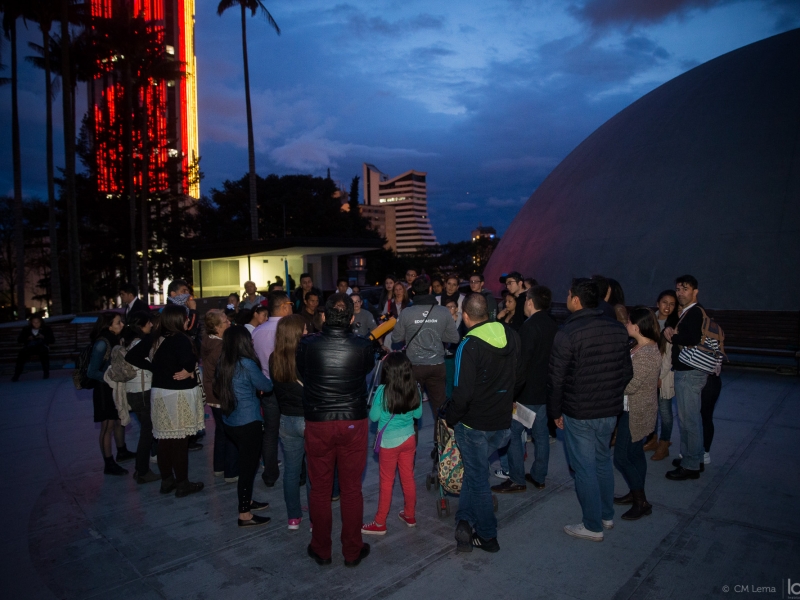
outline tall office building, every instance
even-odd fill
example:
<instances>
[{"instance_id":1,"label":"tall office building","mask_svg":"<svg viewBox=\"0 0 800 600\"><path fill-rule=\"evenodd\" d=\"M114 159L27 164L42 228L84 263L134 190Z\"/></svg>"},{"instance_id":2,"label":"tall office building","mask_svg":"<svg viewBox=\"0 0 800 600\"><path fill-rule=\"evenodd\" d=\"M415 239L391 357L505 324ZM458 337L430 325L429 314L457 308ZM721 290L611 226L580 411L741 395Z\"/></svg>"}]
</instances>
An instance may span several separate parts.
<instances>
[{"instance_id":1,"label":"tall office building","mask_svg":"<svg viewBox=\"0 0 800 600\"><path fill-rule=\"evenodd\" d=\"M362 208L362 215L372 223L373 228L379 231L387 240L387 246L399 253L413 253L425 246L434 246L437 242L428 215L427 200L426 173L411 170L392 178L381 172L374 165L363 163L364 204Z\"/></svg>"},{"instance_id":2,"label":"tall office building","mask_svg":"<svg viewBox=\"0 0 800 600\"><path fill-rule=\"evenodd\" d=\"M132 9L132 16L141 17L163 46L165 56L175 58L183 75L173 80L153 80L145 89L144 96L136 99L147 106L147 143L149 159L148 177L150 192L171 191L176 194L200 198L199 179L193 174L199 154L198 145L196 62L194 50L194 0L90 0L91 15L96 19L113 19L125 15L123 11ZM95 139L95 149L99 190L111 194L119 193L125 189L123 167L126 146L123 139L125 100L118 74L107 59L101 61L99 74L88 85ZM145 141L140 134L141 126L134 127L134 159L140 161ZM140 168L135 175L134 186L139 189L142 184Z\"/></svg>"}]
</instances>

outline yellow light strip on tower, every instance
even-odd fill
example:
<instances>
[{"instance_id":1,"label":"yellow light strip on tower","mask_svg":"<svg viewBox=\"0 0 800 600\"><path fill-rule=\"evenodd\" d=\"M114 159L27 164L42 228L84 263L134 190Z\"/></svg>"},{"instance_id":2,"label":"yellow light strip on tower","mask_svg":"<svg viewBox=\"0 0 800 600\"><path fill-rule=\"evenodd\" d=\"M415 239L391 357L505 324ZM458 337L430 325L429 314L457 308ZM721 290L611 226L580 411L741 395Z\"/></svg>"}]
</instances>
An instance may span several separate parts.
<instances>
[{"instance_id":1,"label":"yellow light strip on tower","mask_svg":"<svg viewBox=\"0 0 800 600\"><path fill-rule=\"evenodd\" d=\"M185 64L186 74L184 83L186 98L185 117L187 121L187 146L189 167L191 167L199 156L197 94L197 85L196 81L197 67L194 44L195 6L195 0L183 0L184 12L184 31L186 66ZM197 200L200 196L200 184L196 173L190 173L189 195Z\"/></svg>"}]
</instances>

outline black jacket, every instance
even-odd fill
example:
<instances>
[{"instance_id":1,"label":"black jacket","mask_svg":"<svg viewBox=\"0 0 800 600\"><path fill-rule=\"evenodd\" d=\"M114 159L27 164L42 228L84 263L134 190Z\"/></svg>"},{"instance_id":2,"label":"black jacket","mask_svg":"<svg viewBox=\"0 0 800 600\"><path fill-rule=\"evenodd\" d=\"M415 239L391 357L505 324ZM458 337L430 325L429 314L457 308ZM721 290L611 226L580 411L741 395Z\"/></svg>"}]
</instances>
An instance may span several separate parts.
<instances>
[{"instance_id":1,"label":"black jacket","mask_svg":"<svg viewBox=\"0 0 800 600\"><path fill-rule=\"evenodd\" d=\"M49 346L55 342L54 336L50 327L46 324L42 323L36 336L33 336L33 327L29 324L22 328L17 340L17 343L27 347L42 344Z\"/></svg>"},{"instance_id":2,"label":"black jacket","mask_svg":"<svg viewBox=\"0 0 800 600\"><path fill-rule=\"evenodd\" d=\"M527 319L520 330L522 371L524 379L523 386L516 398L517 402L530 406L546 404L547 400L547 386L550 355L554 339L558 330L557 322L546 311L539 311Z\"/></svg>"},{"instance_id":3,"label":"black jacket","mask_svg":"<svg viewBox=\"0 0 800 600\"><path fill-rule=\"evenodd\" d=\"M367 339L351 333L349 329L333 328L324 325L321 333L305 336L300 342L297 352L297 370L304 384L303 402L306 421L360 420L368 417L366 377L375 365L372 343Z\"/></svg>"},{"instance_id":4,"label":"black jacket","mask_svg":"<svg viewBox=\"0 0 800 600\"><path fill-rule=\"evenodd\" d=\"M556 335L551 353L548 383L548 416L556 420L564 414L575 419L594 419L615 416L622 412L624 391L633 374L628 341L629 336L624 326L618 322L602 315L602 309L577 310L566 321L563 328Z\"/></svg>"},{"instance_id":5,"label":"black jacket","mask_svg":"<svg viewBox=\"0 0 800 600\"><path fill-rule=\"evenodd\" d=\"M696 304L683 314L682 314L677 326L677 331L672 337L672 363L674 371L687 371L694 369L680 361L678 357L683 347L688 346L695 346L700 344L702 336L703 314L699 304Z\"/></svg>"},{"instance_id":6,"label":"black jacket","mask_svg":"<svg viewBox=\"0 0 800 600\"><path fill-rule=\"evenodd\" d=\"M154 335L143 337L141 342L129 350L125 356L125 360L137 368L153 372L152 387L171 390L182 390L191 389L201 384L195 377L179 380L172 379L174 375L182 370L186 370L190 373L194 372L198 362L194 351L192 342L187 335L179 334L173 334L165 337L155 353L152 362L147 360L154 342Z\"/></svg>"},{"instance_id":7,"label":"black jacket","mask_svg":"<svg viewBox=\"0 0 800 600\"><path fill-rule=\"evenodd\" d=\"M519 335L503 323L486 321L470 328L456 351L453 399L447 404L446 417L448 425L452 427L459 422L473 429L484 431L494 431L508 429L511 424L514 398L517 387L522 382Z\"/></svg>"},{"instance_id":8,"label":"black jacket","mask_svg":"<svg viewBox=\"0 0 800 600\"><path fill-rule=\"evenodd\" d=\"M142 312L149 313L150 311L148 304L141 299L137 297L134 301L132 306L130 310L127 310L127 305L125 306L126 312L124 316L124 319L126 323L131 315Z\"/></svg>"}]
</instances>

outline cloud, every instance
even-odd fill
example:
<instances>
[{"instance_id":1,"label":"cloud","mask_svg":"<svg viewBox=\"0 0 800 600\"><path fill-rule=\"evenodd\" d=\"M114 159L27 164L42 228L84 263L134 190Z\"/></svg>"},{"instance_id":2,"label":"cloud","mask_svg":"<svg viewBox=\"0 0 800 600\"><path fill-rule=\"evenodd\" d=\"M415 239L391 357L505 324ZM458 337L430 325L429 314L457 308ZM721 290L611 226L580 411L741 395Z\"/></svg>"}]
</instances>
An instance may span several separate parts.
<instances>
[{"instance_id":1,"label":"cloud","mask_svg":"<svg viewBox=\"0 0 800 600\"><path fill-rule=\"evenodd\" d=\"M559 158L544 156L523 156L515 158L504 158L489 160L482 165L483 169L491 171L501 172L505 172L529 169L552 169L559 163Z\"/></svg>"},{"instance_id":2,"label":"cloud","mask_svg":"<svg viewBox=\"0 0 800 600\"><path fill-rule=\"evenodd\" d=\"M350 16L348 20L350 26L358 35L379 35L395 37L407 35L426 30L441 30L444 26L444 17L436 16L425 13L392 22L388 21L382 17L368 17L361 12Z\"/></svg>"},{"instance_id":3,"label":"cloud","mask_svg":"<svg viewBox=\"0 0 800 600\"><path fill-rule=\"evenodd\" d=\"M486 205L490 207L499 208L518 207L524 205L528 198L512 199L511 198L505 199L491 198L487 200Z\"/></svg>"},{"instance_id":4,"label":"cloud","mask_svg":"<svg viewBox=\"0 0 800 600\"><path fill-rule=\"evenodd\" d=\"M437 44L425 47L416 48L411 51L411 55L414 60L428 63L428 62L447 56L451 56L456 54L455 51L445 48ZM431 65L425 65L429 67Z\"/></svg>"},{"instance_id":5,"label":"cloud","mask_svg":"<svg viewBox=\"0 0 800 600\"><path fill-rule=\"evenodd\" d=\"M365 160L370 161L403 157L433 157L436 153L425 153L414 149L398 148L374 147L359 144L345 143L329 139L323 136L321 130L315 130L301 135L272 150L270 154L271 159L280 165L301 171L316 171L327 168L337 168L339 165L337 160L350 155L361 157Z\"/></svg>"},{"instance_id":6,"label":"cloud","mask_svg":"<svg viewBox=\"0 0 800 600\"><path fill-rule=\"evenodd\" d=\"M657 23L672 15L682 16L694 9L708 10L712 7L737 0L586 0L583 4L571 6L571 12L594 27L605 27L611 25L640 23L649 24Z\"/></svg>"},{"instance_id":7,"label":"cloud","mask_svg":"<svg viewBox=\"0 0 800 600\"><path fill-rule=\"evenodd\" d=\"M477 208L478 204L471 202L459 202L452 205L451 208L458 211L471 211Z\"/></svg>"}]
</instances>

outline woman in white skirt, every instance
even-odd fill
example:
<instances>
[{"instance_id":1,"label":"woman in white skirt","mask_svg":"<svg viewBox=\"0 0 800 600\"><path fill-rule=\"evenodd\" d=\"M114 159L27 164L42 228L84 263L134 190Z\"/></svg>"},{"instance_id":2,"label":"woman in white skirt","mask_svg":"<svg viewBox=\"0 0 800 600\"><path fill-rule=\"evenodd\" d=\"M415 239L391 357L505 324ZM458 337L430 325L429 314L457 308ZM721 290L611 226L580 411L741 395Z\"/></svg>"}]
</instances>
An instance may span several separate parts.
<instances>
[{"instance_id":1,"label":"woman in white skirt","mask_svg":"<svg viewBox=\"0 0 800 600\"><path fill-rule=\"evenodd\" d=\"M191 341L185 332L189 316L184 306L168 305L162 311L158 333L134 347L126 354L126 360L138 368L152 371L151 412L153 435L159 442L158 463L161 474L161 494L174 493L179 498L200 491L204 486L202 482L189 482L188 477L188 438L204 428L204 398L200 382L196 376L197 358Z\"/></svg>"}]
</instances>

